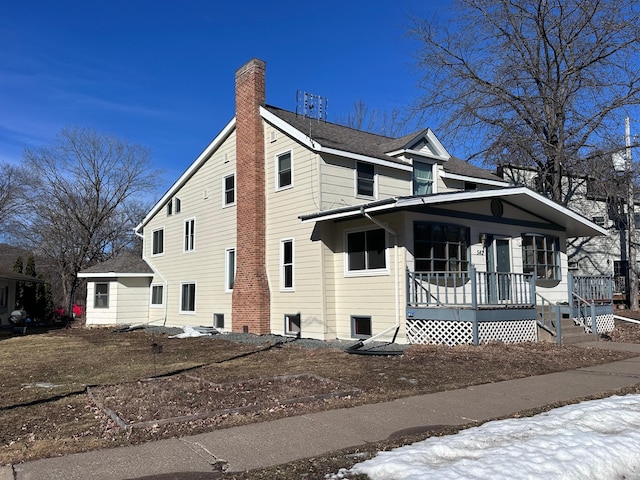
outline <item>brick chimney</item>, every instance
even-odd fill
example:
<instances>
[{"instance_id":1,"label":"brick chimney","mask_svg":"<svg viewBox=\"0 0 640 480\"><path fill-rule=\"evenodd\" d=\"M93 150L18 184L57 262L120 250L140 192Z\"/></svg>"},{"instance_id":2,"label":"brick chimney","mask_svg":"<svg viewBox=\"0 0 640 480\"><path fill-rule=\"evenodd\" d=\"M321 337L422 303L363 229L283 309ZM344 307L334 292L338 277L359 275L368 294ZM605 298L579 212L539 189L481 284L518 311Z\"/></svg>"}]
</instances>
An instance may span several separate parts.
<instances>
[{"instance_id":1,"label":"brick chimney","mask_svg":"<svg viewBox=\"0 0 640 480\"><path fill-rule=\"evenodd\" d=\"M254 58L236 71L236 211L237 217L236 274L232 298L232 331L260 334L270 334L270 293L265 264L265 221L266 216L265 197L265 164L264 131L259 109L265 102L265 62Z\"/></svg>"}]
</instances>

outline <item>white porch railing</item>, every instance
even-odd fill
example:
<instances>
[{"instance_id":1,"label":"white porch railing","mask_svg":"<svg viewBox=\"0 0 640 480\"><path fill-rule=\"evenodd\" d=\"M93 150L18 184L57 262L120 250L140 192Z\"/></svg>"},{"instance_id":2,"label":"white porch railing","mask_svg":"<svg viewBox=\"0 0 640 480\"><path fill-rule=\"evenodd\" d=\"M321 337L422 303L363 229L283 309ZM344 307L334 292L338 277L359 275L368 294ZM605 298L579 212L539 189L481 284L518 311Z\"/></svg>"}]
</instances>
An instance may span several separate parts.
<instances>
[{"instance_id":1,"label":"white porch railing","mask_svg":"<svg viewBox=\"0 0 640 480\"><path fill-rule=\"evenodd\" d=\"M496 306L528 306L535 305L535 284L532 274L478 272L473 268L466 272L447 273L443 272L408 272L407 293L408 304L415 307L424 306L451 306L473 308Z\"/></svg>"}]
</instances>

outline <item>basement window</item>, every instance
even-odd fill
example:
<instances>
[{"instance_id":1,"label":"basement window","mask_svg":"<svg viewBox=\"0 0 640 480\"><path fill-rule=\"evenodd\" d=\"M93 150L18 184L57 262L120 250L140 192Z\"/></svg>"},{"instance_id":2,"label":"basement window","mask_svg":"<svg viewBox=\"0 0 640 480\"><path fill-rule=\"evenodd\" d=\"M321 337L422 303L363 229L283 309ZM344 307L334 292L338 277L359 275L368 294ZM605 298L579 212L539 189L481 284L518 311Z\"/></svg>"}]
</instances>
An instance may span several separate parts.
<instances>
[{"instance_id":1,"label":"basement window","mask_svg":"<svg viewBox=\"0 0 640 480\"><path fill-rule=\"evenodd\" d=\"M355 316L351 316L351 334L352 338L363 339L371 337L372 333L372 320L371 316L357 316L353 315Z\"/></svg>"},{"instance_id":2,"label":"basement window","mask_svg":"<svg viewBox=\"0 0 640 480\"><path fill-rule=\"evenodd\" d=\"M299 336L301 332L301 313L295 314L284 314L285 330L285 335L292 335Z\"/></svg>"},{"instance_id":3,"label":"basement window","mask_svg":"<svg viewBox=\"0 0 640 480\"><path fill-rule=\"evenodd\" d=\"M223 329L225 325L224 322L224 314L220 313L214 313L213 316L213 326L218 329Z\"/></svg>"}]
</instances>

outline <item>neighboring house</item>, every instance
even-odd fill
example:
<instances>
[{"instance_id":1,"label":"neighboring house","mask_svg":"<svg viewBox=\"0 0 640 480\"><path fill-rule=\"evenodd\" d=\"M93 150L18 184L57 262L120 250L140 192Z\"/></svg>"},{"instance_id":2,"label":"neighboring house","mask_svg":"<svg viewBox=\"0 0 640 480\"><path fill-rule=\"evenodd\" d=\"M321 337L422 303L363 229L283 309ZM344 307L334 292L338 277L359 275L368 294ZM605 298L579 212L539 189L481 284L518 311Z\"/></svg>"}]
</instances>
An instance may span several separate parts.
<instances>
[{"instance_id":1,"label":"neighboring house","mask_svg":"<svg viewBox=\"0 0 640 480\"><path fill-rule=\"evenodd\" d=\"M619 172L620 178L605 181L586 176L568 175L563 176L563 191L569 195L568 206L573 210L580 213L607 231L609 235L574 238L569 238L567 246L568 269L576 275L603 275L612 276L614 296L622 300L628 293L628 260L629 256L627 198L619 194L626 191L626 187L612 182L625 182L624 172ZM537 173L536 169L510 165L504 165L498 168L498 175L514 185L526 186L537 191ZM636 228L640 228L640 212L636 211L634 215ZM633 243L637 245L640 238L636 238Z\"/></svg>"},{"instance_id":2,"label":"neighboring house","mask_svg":"<svg viewBox=\"0 0 640 480\"><path fill-rule=\"evenodd\" d=\"M401 138L389 138L306 117L265 104L265 63L254 59L236 72L236 115L150 211L135 230L142 238L145 265L97 266L80 274L88 280L87 323L145 322L177 326L213 326L222 331L283 334L321 339L377 339L419 343L475 343L493 340L514 341L537 340L544 331L557 335L560 324L549 316L549 305L565 304L564 314L588 324L585 329L611 329L613 321L607 278L573 280L567 271L566 238L605 235L604 228L524 187L512 188L500 177L451 156L429 128ZM589 317L572 309L572 295L586 283L596 286L597 313ZM122 294L135 278L135 293L123 298ZM541 318L541 304L546 305L547 314Z\"/></svg>"},{"instance_id":3,"label":"neighboring house","mask_svg":"<svg viewBox=\"0 0 640 480\"><path fill-rule=\"evenodd\" d=\"M0 270L0 328L7 328L11 326L9 318L14 310L19 307L29 309L29 305L22 306L16 305L16 299L18 288L20 283L43 283L43 280L27 275L10 271Z\"/></svg>"}]
</instances>

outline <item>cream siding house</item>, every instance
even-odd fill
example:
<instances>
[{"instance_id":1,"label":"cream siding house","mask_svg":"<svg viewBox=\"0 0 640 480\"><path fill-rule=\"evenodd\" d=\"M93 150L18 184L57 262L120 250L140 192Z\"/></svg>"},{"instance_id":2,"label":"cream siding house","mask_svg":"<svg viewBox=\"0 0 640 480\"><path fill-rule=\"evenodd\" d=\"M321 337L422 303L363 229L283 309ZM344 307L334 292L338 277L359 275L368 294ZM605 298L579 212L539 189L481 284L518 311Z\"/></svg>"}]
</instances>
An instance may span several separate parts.
<instances>
[{"instance_id":1,"label":"cream siding house","mask_svg":"<svg viewBox=\"0 0 640 480\"><path fill-rule=\"evenodd\" d=\"M422 343L475 343L493 340L515 341L536 340L543 334L561 338L560 326L539 308L544 304L571 303L573 284L567 269L566 243L567 237L602 235L607 232L590 221L524 188L511 188L503 179L450 155L429 128L401 138L386 137L303 116L265 104L265 63L254 59L236 72L236 115L142 220L135 232L143 239L144 280L147 290L135 308L120 286L113 288L107 310L87 309L87 323L134 322L129 312L137 312L139 323L217 327L221 331L268 333L323 339L369 339ZM105 266L97 266L84 272L94 297L104 278ZM608 325L607 294L602 287L599 296L598 328ZM562 314L573 321L579 316L584 331L596 324L569 306ZM113 272L112 278L124 286L126 277Z\"/></svg>"}]
</instances>

